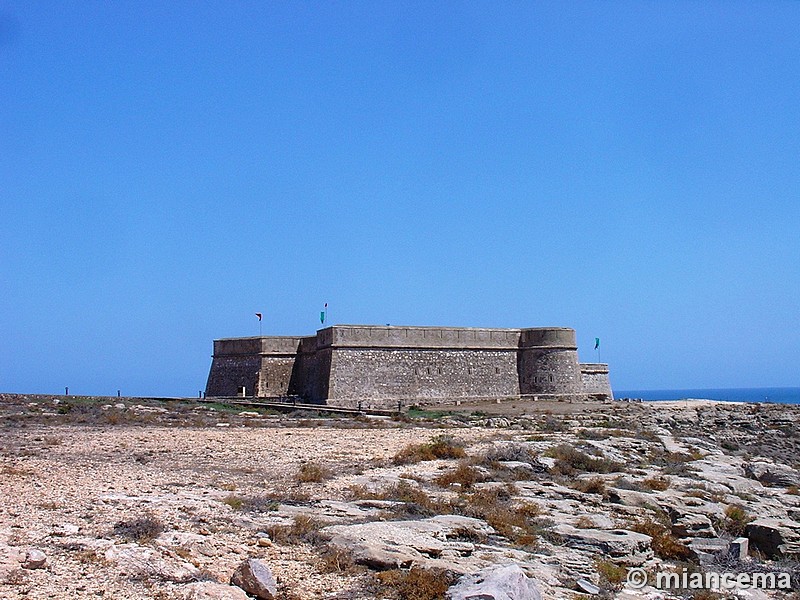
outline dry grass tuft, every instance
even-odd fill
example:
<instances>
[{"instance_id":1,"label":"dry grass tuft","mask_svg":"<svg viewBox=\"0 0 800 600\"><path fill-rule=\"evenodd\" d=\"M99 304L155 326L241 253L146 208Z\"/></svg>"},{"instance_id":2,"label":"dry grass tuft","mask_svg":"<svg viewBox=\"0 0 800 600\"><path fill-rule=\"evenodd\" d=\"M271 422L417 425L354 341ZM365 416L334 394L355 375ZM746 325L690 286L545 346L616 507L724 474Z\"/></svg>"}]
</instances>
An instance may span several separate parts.
<instances>
[{"instance_id":1,"label":"dry grass tuft","mask_svg":"<svg viewBox=\"0 0 800 600\"><path fill-rule=\"evenodd\" d=\"M439 600L443 599L447 590L454 581L453 576L443 569L425 569L415 566L408 571L397 569L383 572L376 575L385 593L390 593L396 600Z\"/></svg>"},{"instance_id":2,"label":"dry grass tuft","mask_svg":"<svg viewBox=\"0 0 800 600\"><path fill-rule=\"evenodd\" d=\"M541 518L541 510L539 506L530 502L517 503L512 500L516 490L513 485L507 484L502 486L497 486L481 489L461 497L461 502L456 508L458 513L485 520L500 535L506 538L515 545L522 547L531 547L535 545L539 536L545 527L545 523Z\"/></svg>"},{"instance_id":3,"label":"dry grass tuft","mask_svg":"<svg viewBox=\"0 0 800 600\"><path fill-rule=\"evenodd\" d=\"M164 530L164 524L157 516L150 514L144 516L129 520L119 522L114 525L113 530L114 535L129 541L134 541L142 544L151 542L161 534Z\"/></svg>"},{"instance_id":4,"label":"dry grass tuft","mask_svg":"<svg viewBox=\"0 0 800 600\"><path fill-rule=\"evenodd\" d=\"M444 435L436 437L426 444L417 444L407 446L395 455L393 460L394 464L399 465L411 464L423 461L427 461L439 459L456 459L465 458L464 443L450 436Z\"/></svg>"},{"instance_id":5,"label":"dry grass tuft","mask_svg":"<svg viewBox=\"0 0 800 600\"><path fill-rule=\"evenodd\" d=\"M272 525L266 528L266 531L274 542L281 544L288 544L295 545L304 542L313 544L317 544L326 540L319 532L322 525L319 521L307 515L296 515L291 525Z\"/></svg>"},{"instance_id":6,"label":"dry grass tuft","mask_svg":"<svg viewBox=\"0 0 800 600\"><path fill-rule=\"evenodd\" d=\"M616 591L621 588L626 579L627 573L627 569L610 561L601 559L595 559L595 567L600 577L600 581L601 587L609 591Z\"/></svg>"},{"instance_id":7,"label":"dry grass tuft","mask_svg":"<svg viewBox=\"0 0 800 600\"><path fill-rule=\"evenodd\" d=\"M664 559L673 560L688 560L692 558L692 553L690 549L676 538L666 526L653 520L637 522L632 528L633 531L647 535L652 538L651 546L656 556Z\"/></svg>"},{"instance_id":8,"label":"dry grass tuft","mask_svg":"<svg viewBox=\"0 0 800 600\"><path fill-rule=\"evenodd\" d=\"M720 521L719 526L722 530L736 537L742 536L748 523L754 519L747 511L745 507L737 504L732 504L727 506L724 513L725 517Z\"/></svg>"},{"instance_id":9,"label":"dry grass tuft","mask_svg":"<svg viewBox=\"0 0 800 600\"><path fill-rule=\"evenodd\" d=\"M792 495L800 495L800 487L799 489L797 485L792 485L787 488L787 492L785 493Z\"/></svg>"},{"instance_id":10,"label":"dry grass tuft","mask_svg":"<svg viewBox=\"0 0 800 600\"><path fill-rule=\"evenodd\" d=\"M483 478L477 469L462 462L456 469L448 471L439 476L434 480L436 484L445 487L454 484L459 484L464 489L469 489L476 483L483 481Z\"/></svg>"},{"instance_id":11,"label":"dry grass tuft","mask_svg":"<svg viewBox=\"0 0 800 600\"><path fill-rule=\"evenodd\" d=\"M299 466L296 479L299 483L318 483L330 478L332 474L331 470L325 466L314 462L304 462Z\"/></svg>"},{"instance_id":12,"label":"dry grass tuft","mask_svg":"<svg viewBox=\"0 0 800 600\"><path fill-rule=\"evenodd\" d=\"M606 491L607 491L605 481L599 477L593 477L589 479L585 479L575 480L571 485L572 488L584 493L587 493L605 495Z\"/></svg>"}]
</instances>

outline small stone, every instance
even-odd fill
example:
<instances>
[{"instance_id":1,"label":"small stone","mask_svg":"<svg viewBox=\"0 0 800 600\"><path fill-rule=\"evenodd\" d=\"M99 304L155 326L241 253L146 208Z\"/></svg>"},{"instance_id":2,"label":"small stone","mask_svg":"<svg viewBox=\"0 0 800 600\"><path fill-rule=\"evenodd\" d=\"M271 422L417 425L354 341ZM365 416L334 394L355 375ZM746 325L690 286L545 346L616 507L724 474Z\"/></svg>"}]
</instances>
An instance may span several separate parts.
<instances>
[{"instance_id":1,"label":"small stone","mask_svg":"<svg viewBox=\"0 0 800 600\"><path fill-rule=\"evenodd\" d=\"M44 567L47 559L46 555L41 550L35 549L30 549L27 553L22 566L27 569L38 569Z\"/></svg>"},{"instance_id":2,"label":"small stone","mask_svg":"<svg viewBox=\"0 0 800 600\"><path fill-rule=\"evenodd\" d=\"M267 537L259 537L257 541L257 545L260 547L271 547L273 544L271 540Z\"/></svg>"},{"instance_id":3,"label":"small stone","mask_svg":"<svg viewBox=\"0 0 800 600\"><path fill-rule=\"evenodd\" d=\"M277 593L277 584L268 566L256 559L251 558L242 562L231 577L231 584L237 586L249 594L261 600L273 600Z\"/></svg>"},{"instance_id":4,"label":"small stone","mask_svg":"<svg viewBox=\"0 0 800 600\"><path fill-rule=\"evenodd\" d=\"M740 537L733 540L730 544L728 549L728 553L731 558L742 560L747 558L749 553L749 540L745 537Z\"/></svg>"},{"instance_id":5,"label":"small stone","mask_svg":"<svg viewBox=\"0 0 800 600\"><path fill-rule=\"evenodd\" d=\"M601 588L596 585L585 579L579 579L575 582L579 589L589 594L594 595L600 594Z\"/></svg>"},{"instance_id":6,"label":"small stone","mask_svg":"<svg viewBox=\"0 0 800 600\"><path fill-rule=\"evenodd\" d=\"M184 600L249 600L245 592L240 588L229 585L212 582L196 582L185 586L182 591Z\"/></svg>"}]
</instances>

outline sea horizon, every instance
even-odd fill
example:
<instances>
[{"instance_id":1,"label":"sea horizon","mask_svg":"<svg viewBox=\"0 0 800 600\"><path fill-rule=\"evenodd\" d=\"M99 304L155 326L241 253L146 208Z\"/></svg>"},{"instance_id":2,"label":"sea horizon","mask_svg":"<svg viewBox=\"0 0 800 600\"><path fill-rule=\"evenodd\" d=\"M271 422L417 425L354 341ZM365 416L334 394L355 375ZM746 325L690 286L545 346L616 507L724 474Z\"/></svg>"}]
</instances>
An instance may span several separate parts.
<instances>
[{"instance_id":1,"label":"sea horizon","mask_svg":"<svg viewBox=\"0 0 800 600\"><path fill-rule=\"evenodd\" d=\"M714 400L734 402L760 402L790 404L800 404L800 387L757 387L755 388L695 388L644 390L614 390L614 397L618 399L627 398L648 401L693 400Z\"/></svg>"}]
</instances>

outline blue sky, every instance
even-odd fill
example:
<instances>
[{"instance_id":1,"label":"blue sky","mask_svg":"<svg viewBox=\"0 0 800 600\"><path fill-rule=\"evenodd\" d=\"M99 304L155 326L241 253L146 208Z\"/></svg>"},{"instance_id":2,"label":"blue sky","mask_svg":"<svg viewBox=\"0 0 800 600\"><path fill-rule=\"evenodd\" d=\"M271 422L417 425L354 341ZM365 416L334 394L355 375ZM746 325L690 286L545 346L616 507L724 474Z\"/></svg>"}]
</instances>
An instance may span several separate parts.
<instances>
[{"instance_id":1,"label":"blue sky","mask_svg":"<svg viewBox=\"0 0 800 600\"><path fill-rule=\"evenodd\" d=\"M319 309L329 302L329 322L496 327L567 326L577 329L582 360L593 361L596 336L616 389L796 386L800 345L800 2L202 2L0 2L0 391L105 394L193 395L205 385L214 338L258 334L255 312L264 312L264 334L312 334L319 326Z\"/></svg>"}]
</instances>

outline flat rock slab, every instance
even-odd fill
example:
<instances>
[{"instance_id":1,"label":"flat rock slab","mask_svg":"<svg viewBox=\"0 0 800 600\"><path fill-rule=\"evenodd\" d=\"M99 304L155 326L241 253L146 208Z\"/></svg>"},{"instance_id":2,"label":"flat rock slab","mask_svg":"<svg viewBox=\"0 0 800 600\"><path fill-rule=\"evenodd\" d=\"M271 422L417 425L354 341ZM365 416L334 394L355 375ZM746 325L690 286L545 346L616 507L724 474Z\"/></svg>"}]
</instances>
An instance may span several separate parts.
<instances>
[{"instance_id":1,"label":"flat rock slab","mask_svg":"<svg viewBox=\"0 0 800 600\"><path fill-rule=\"evenodd\" d=\"M530 579L517 564L488 567L476 573L463 576L458 583L449 589L446 596L448 600L541 600L541 594L533 579Z\"/></svg>"},{"instance_id":2,"label":"flat rock slab","mask_svg":"<svg viewBox=\"0 0 800 600\"><path fill-rule=\"evenodd\" d=\"M634 566L640 565L654 556L651 547L651 537L643 534L626 530L619 530L578 529L569 525L562 524L553 528L553 532L561 536L566 546L604 555L619 563Z\"/></svg>"},{"instance_id":3,"label":"flat rock slab","mask_svg":"<svg viewBox=\"0 0 800 600\"><path fill-rule=\"evenodd\" d=\"M794 521L765 518L761 518L747 524L745 531L751 547L762 552L770 558L795 558L800 557L800 524Z\"/></svg>"},{"instance_id":4,"label":"flat rock slab","mask_svg":"<svg viewBox=\"0 0 800 600\"><path fill-rule=\"evenodd\" d=\"M756 480L765 485L789 487L790 486L800 486L800 473L797 471L785 465L759 461L760 462L745 463L743 466L746 476Z\"/></svg>"},{"instance_id":5,"label":"flat rock slab","mask_svg":"<svg viewBox=\"0 0 800 600\"><path fill-rule=\"evenodd\" d=\"M417 521L372 522L350 525L336 525L323 528L322 532L331 536L331 545L350 551L357 563L380 569L407 567L433 559L469 556L474 548L473 544L458 539L462 535L484 537L493 533L493 529L482 520L456 515L442 515Z\"/></svg>"}]
</instances>

